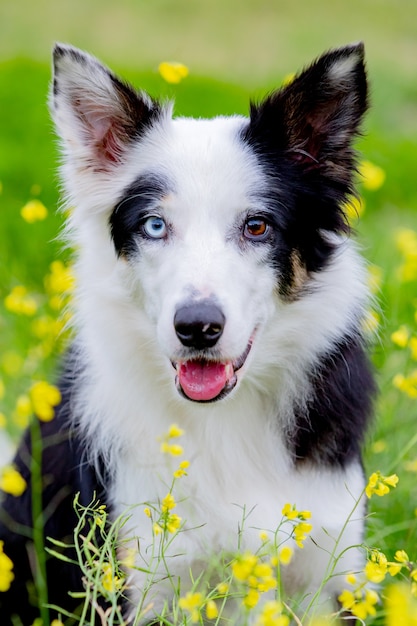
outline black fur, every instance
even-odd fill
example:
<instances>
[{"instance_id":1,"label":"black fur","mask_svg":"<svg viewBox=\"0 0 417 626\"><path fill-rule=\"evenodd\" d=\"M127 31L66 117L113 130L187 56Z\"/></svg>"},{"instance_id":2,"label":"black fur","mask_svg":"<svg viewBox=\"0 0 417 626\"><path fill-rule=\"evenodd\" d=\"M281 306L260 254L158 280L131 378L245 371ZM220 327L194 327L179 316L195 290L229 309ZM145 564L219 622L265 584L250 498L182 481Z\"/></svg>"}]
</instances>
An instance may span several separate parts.
<instances>
[{"instance_id":1,"label":"black fur","mask_svg":"<svg viewBox=\"0 0 417 626\"><path fill-rule=\"evenodd\" d=\"M169 182L160 176L152 175L138 177L122 194L122 199L118 202L110 217L110 230L116 251L119 256L129 256L138 252L138 239L144 219L150 215L149 210L153 214L158 213L158 203L170 190Z\"/></svg>"},{"instance_id":2,"label":"black fur","mask_svg":"<svg viewBox=\"0 0 417 626\"><path fill-rule=\"evenodd\" d=\"M351 145L360 128L360 123L368 105L366 74L363 59L363 45L353 46L326 54L285 87L269 96L259 105L252 104L249 121L241 138L251 146L267 174L268 184L262 195L269 204L281 235L279 255L274 259L283 278L283 291L290 289L293 278L293 264L294 252L308 272L319 271L328 263L334 248L322 231L337 233L350 231L343 210L343 204L353 192L353 176L355 169L355 154ZM351 56L354 51L358 60L348 78L343 81L331 80L331 69L340 61Z\"/></svg>"},{"instance_id":3,"label":"black fur","mask_svg":"<svg viewBox=\"0 0 417 626\"><path fill-rule=\"evenodd\" d=\"M289 439L297 463L310 462L332 466L345 466L350 462L360 457L360 450L372 416L373 401L376 390L372 369L362 341L358 338L347 338L336 346L331 354L325 356L311 374L311 394L305 406L297 408L295 415L296 419L294 430Z\"/></svg>"}]
</instances>

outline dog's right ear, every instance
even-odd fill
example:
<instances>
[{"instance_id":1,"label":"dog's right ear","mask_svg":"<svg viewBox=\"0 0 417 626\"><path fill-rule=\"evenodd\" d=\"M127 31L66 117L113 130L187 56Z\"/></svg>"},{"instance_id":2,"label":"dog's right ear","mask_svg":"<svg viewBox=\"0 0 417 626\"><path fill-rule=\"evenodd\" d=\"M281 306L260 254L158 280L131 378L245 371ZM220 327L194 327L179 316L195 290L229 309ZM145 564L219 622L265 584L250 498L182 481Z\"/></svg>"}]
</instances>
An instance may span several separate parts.
<instances>
[{"instance_id":1,"label":"dog's right ear","mask_svg":"<svg viewBox=\"0 0 417 626\"><path fill-rule=\"evenodd\" d=\"M130 86L120 80L109 70L93 57L75 48L57 43L53 51L54 76L50 99L50 108L59 134L64 142L64 149L66 156L83 160L86 167L101 171L108 169L123 161L125 151L131 142L143 134L146 130L161 114L161 106L146 94L137 92Z\"/></svg>"}]
</instances>

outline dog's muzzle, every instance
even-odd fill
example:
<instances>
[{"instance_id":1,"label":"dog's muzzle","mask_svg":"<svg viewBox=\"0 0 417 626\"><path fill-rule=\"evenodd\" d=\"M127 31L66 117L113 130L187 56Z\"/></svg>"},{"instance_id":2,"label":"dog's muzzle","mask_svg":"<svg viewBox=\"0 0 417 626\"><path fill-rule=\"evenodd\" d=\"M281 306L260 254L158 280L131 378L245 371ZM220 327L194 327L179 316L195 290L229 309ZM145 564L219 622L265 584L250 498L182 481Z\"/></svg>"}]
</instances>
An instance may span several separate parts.
<instances>
[{"instance_id":1,"label":"dog's muzzle","mask_svg":"<svg viewBox=\"0 0 417 626\"><path fill-rule=\"evenodd\" d=\"M176 385L179 392L187 399L198 402L212 402L224 398L237 385L237 373L244 364L252 346L252 337L244 352L238 359L221 361L203 357L186 360L182 360L173 363L177 373L176 378ZM214 347L222 336L226 320L222 311L216 303L209 299L184 305L177 310L174 319L174 325L177 336L183 346L201 352Z\"/></svg>"}]
</instances>

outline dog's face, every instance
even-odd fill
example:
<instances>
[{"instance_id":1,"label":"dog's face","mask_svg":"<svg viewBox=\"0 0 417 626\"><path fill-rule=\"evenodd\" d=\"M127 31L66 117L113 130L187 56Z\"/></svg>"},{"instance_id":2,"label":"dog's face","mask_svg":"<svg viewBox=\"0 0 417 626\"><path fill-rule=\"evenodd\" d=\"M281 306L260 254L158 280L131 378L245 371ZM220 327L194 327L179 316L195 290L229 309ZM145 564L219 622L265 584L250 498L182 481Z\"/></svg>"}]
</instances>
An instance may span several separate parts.
<instances>
[{"instance_id":1,"label":"dog's face","mask_svg":"<svg viewBox=\"0 0 417 626\"><path fill-rule=\"evenodd\" d=\"M279 317L277 313L312 289L312 277L326 268L333 256L336 239L346 228L341 206L351 191L353 163L351 144L366 106L366 81L363 64L363 50L360 44L328 53L281 91L274 93L258 106L252 106L250 119L237 117L208 120L172 119L171 110L126 86L93 58L69 47L55 48L55 77L52 107L57 127L64 141L66 186L75 205L73 227L82 232L83 220L96 223L98 231L104 223L111 256L109 279L115 272L123 275L129 290L130 303L144 310L166 360L171 362L178 392L191 401L208 402L222 399L237 387L261 335L265 336ZM77 237L79 245L90 246L82 235Z\"/></svg>"}]
</instances>

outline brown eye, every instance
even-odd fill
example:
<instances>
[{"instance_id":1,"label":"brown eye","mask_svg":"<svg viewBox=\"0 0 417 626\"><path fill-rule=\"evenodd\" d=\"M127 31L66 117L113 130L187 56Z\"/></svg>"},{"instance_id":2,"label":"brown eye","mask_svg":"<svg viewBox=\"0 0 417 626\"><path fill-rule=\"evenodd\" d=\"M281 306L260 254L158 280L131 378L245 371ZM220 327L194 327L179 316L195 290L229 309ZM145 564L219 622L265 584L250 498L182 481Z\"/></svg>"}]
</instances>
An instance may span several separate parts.
<instances>
[{"instance_id":1,"label":"brown eye","mask_svg":"<svg viewBox=\"0 0 417 626\"><path fill-rule=\"evenodd\" d=\"M260 241L264 240L268 236L270 229L269 224L262 218L258 217L254 217L249 219L245 222L243 234L247 239Z\"/></svg>"}]
</instances>

